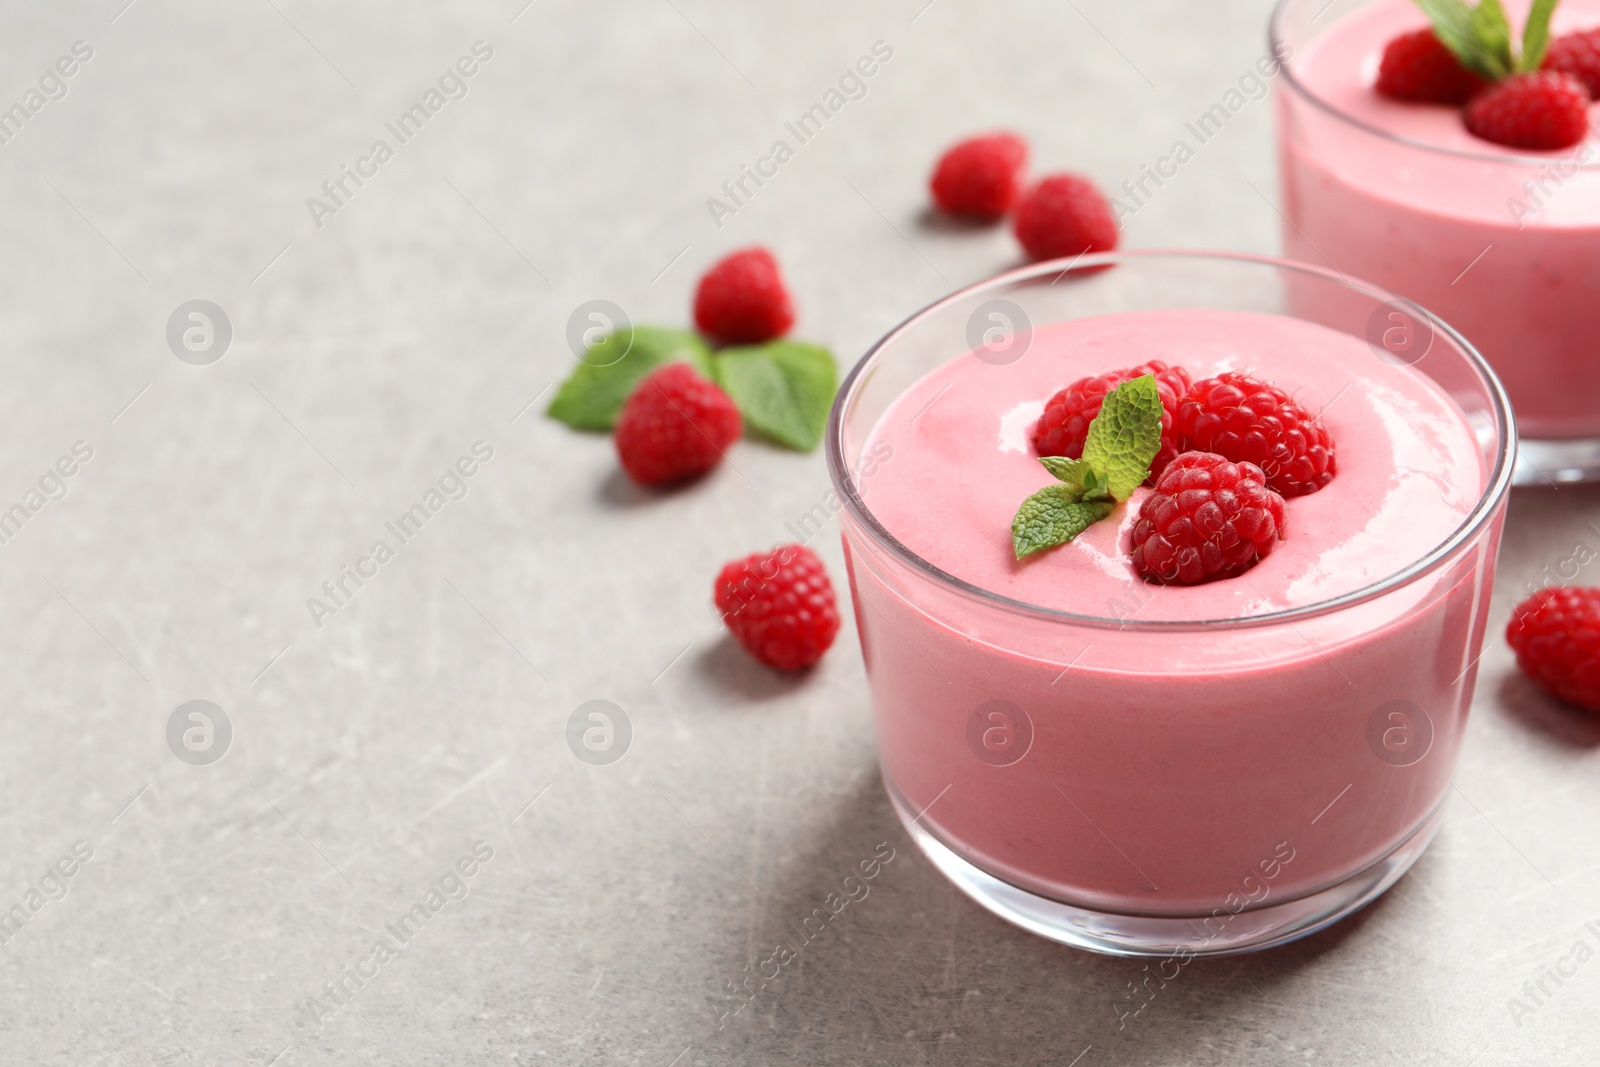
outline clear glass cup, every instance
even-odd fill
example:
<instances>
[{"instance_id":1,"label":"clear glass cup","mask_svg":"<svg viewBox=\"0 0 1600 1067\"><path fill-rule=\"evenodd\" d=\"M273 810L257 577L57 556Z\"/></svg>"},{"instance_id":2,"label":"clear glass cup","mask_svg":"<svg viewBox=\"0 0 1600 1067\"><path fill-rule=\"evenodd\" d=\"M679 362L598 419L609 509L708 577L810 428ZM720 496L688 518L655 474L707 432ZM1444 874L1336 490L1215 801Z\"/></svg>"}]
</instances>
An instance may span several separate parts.
<instances>
[{"instance_id":1,"label":"clear glass cup","mask_svg":"<svg viewBox=\"0 0 1600 1067\"><path fill-rule=\"evenodd\" d=\"M835 489L886 789L911 836L947 876L985 908L1046 938L1108 954L1189 956L1250 951L1303 936L1361 907L1398 879L1432 839L1457 759L1475 679L1514 456L1514 429L1505 392L1480 356L1450 327L1393 295L1317 268L1245 255L1193 252L1124 252L1032 265L954 293L897 326L862 358L840 388L825 446ZM1010 600L946 574L912 552L876 519L870 507L870 434L889 405L929 370L978 348L972 326L1003 306L1015 332L1086 316L1155 308L1216 308L1279 313L1304 298L1325 299L1353 317L1356 336L1400 307L1412 332L1430 337L1426 353L1373 352L1432 378L1464 412L1481 452L1484 485L1470 516L1446 539L1399 573L1330 601L1242 620L1158 622L1129 617L1136 605L1109 603L1096 615L1071 614ZM1237 683L1246 671L1295 699L1251 702Z\"/></svg>"},{"instance_id":2,"label":"clear glass cup","mask_svg":"<svg viewBox=\"0 0 1600 1067\"><path fill-rule=\"evenodd\" d=\"M1403 8L1408 29L1427 24L1421 10L1394 0L1279 0L1269 23L1269 45L1285 62L1275 90L1285 256L1327 266L1393 291L1429 309L1460 331L1494 365L1512 400L1522 435L1515 481L1519 486L1600 480L1600 153L1590 141L1557 153L1519 154L1484 143L1482 150L1442 147L1385 130L1318 95L1303 76L1306 57L1342 20L1376 4ZM1320 320L1319 308L1296 301L1296 313Z\"/></svg>"}]
</instances>

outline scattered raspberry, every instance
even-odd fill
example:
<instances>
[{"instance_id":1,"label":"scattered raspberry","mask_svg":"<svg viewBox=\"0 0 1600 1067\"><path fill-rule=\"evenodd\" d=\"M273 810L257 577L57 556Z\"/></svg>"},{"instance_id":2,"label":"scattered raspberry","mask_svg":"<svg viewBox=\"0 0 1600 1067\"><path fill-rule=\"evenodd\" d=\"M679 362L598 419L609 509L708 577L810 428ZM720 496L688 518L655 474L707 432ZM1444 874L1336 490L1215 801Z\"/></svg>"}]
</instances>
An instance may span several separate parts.
<instances>
[{"instance_id":1,"label":"scattered raspberry","mask_svg":"<svg viewBox=\"0 0 1600 1067\"><path fill-rule=\"evenodd\" d=\"M1087 253L1109 251L1117 246L1119 235L1117 221L1104 195L1089 179L1073 174L1058 174L1043 178L1024 193L1015 210L1013 230L1029 256L1036 260L1071 257Z\"/></svg>"},{"instance_id":2,"label":"scattered raspberry","mask_svg":"<svg viewBox=\"0 0 1600 1067\"><path fill-rule=\"evenodd\" d=\"M1315 492L1328 484L1335 475L1334 445L1326 427L1280 389L1244 374L1231 372L1195 383L1178 406L1174 429L1181 451L1215 452L1235 462L1254 464L1266 473L1268 487L1287 498Z\"/></svg>"},{"instance_id":3,"label":"scattered raspberry","mask_svg":"<svg viewBox=\"0 0 1600 1067\"><path fill-rule=\"evenodd\" d=\"M700 331L724 344L757 344L784 335L795 321L792 302L774 257L767 249L758 246L733 252L713 266L701 278L694 298L694 317Z\"/></svg>"},{"instance_id":4,"label":"scattered raspberry","mask_svg":"<svg viewBox=\"0 0 1600 1067\"><path fill-rule=\"evenodd\" d=\"M1385 45L1374 89L1381 94L1396 100L1457 105L1463 104L1489 82L1465 66L1437 37L1430 27L1398 36Z\"/></svg>"},{"instance_id":5,"label":"scattered raspberry","mask_svg":"<svg viewBox=\"0 0 1600 1067\"><path fill-rule=\"evenodd\" d=\"M794 544L779 547L768 553L757 553L725 565L717 578L714 591L715 603L733 636L759 661L781 670L798 670L815 664L831 645L840 625L834 590L820 558L805 546Z\"/></svg>"},{"instance_id":6,"label":"scattered raspberry","mask_svg":"<svg viewBox=\"0 0 1600 1067\"><path fill-rule=\"evenodd\" d=\"M1582 81L1565 73L1534 72L1514 75L1495 84L1474 98L1465 111L1465 126L1475 136L1504 146L1532 150L1555 150L1578 144L1587 134L1589 97Z\"/></svg>"},{"instance_id":7,"label":"scattered raspberry","mask_svg":"<svg viewBox=\"0 0 1600 1067\"><path fill-rule=\"evenodd\" d=\"M1591 98L1600 97L1600 29L1591 29L1561 36L1551 41L1541 69L1548 71L1570 75L1583 83Z\"/></svg>"},{"instance_id":8,"label":"scattered raspberry","mask_svg":"<svg viewBox=\"0 0 1600 1067\"><path fill-rule=\"evenodd\" d=\"M1163 407L1161 447L1151 465L1151 484L1178 453L1177 439L1173 429L1178 402L1190 389L1190 377L1183 367L1169 367L1162 361L1151 361L1137 367L1082 379L1058 391L1047 403L1044 411L1031 431L1031 440L1040 456L1064 456L1075 459L1081 458L1090 422L1098 415L1106 395L1124 382L1149 374L1154 376Z\"/></svg>"},{"instance_id":9,"label":"scattered raspberry","mask_svg":"<svg viewBox=\"0 0 1600 1067\"><path fill-rule=\"evenodd\" d=\"M1505 637L1516 654L1520 669L1548 692L1587 711L1600 713L1600 588L1555 587L1542 589L1515 607Z\"/></svg>"},{"instance_id":10,"label":"scattered raspberry","mask_svg":"<svg viewBox=\"0 0 1600 1067\"><path fill-rule=\"evenodd\" d=\"M1134 566L1144 578L1155 583L1189 585L1240 575L1271 552L1284 529L1285 501L1266 486L1263 471L1252 463L1235 463L1211 452L1187 452L1172 460L1142 504L1132 535Z\"/></svg>"},{"instance_id":11,"label":"scattered raspberry","mask_svg":"<svg viewBox=\"0 0 1600 1067\"><path fill-rule=\"evenodd\" d=\"M1028 145L1019 137L1008 132L967 139L948 149L939 160L930 181L932 197L938 208L946 213L990 221L1000 219L1009 210L1019 194L1028 157Z\"/></svg>"},{"instance_id":12,"label":"scattered raspberry","mask_svg":"<svg viewBox=\"0 0 1600 1067\"><path fill-rule=\"evenodd\" d=\"M741 435L742 419L731 398L687 363L675 362L648 373L627 399L615 425L615 443L622 466L632 479L643 485L660 485L684 480L707 472L719 463L725 450Z\"/></svg>"}]
</instances>

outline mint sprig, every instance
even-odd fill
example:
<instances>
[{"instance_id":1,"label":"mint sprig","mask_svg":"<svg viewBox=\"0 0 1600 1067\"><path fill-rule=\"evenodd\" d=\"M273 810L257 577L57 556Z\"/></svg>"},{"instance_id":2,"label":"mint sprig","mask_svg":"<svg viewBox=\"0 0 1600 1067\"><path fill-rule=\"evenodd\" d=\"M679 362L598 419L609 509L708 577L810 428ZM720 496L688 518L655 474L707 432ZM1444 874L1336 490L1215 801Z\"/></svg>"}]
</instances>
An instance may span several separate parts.
<instances>
[{"instance_id":1,"label":"mint sprig","mask_svg":"<svg viewBox=\"0 0 1600 1067\"><path fill-rule=\"evenodd\" d=\"M1476 7L1471 7L1463 0L1415 0L1428 17L1438 38L1466 67L1491 80L1499 80L1511 74L1537 71L1542 64L1549 44L1549 22L1559 0L1534 0L1524 26L1520 50L1513 49L1513 27L1499 0L1480 0Z\"/></svg>"},{"instance_id":2,"label":"mint sprig","mask_svg":"<svg viewBox=\"0 0 1600 1067\"><path fill-rule=\"evenodd\" d=\"M715 380L734 402L748 425L767 439L797 451L811 451L821 442L837 386L837 367L828 349L799 341L779 340L756 346L735 347L722 350L713 357Z\"/></svg>"},{"instance_id":3,"label":"mint sprig","mask_svg":"<svg viewBox=\"0 0 1600 1067\"><path fill-rule=\"evenodd\" d=\"M1059 481L1032 494L1020 506L1011 524L1013 547L1017 559L1068 542L1108 515L1150 476L1150 464L1159 450L1163 409L1153 375L1145 375L1123 383L1105 397L1099 414L1090 424L1081 459L1047 456L1039 461Z\"/></svg>"},{"instance_id":4,"label":"mint sprig","mask_svg":"<svg viewBox=\"0 0 1600 1067\"><path fill-rule=\"evenodd\" d=\"M1089 502L1074 500L1065 486L1048 486L1024 500L1013 520L1012 533L1014 552L1019 560L1036 552L1071 541L1090 526L1109 515L1115 506L1110 501Z\"/></svg>"},{"instance_id":5,"label":"mint sprig","mask_svg":"<svg viewBox=\"0 0 1600 1067\"><path fill-rule=\"evenodd\" d=\"M1522 60L1525 69L1536 70L1542 66L1550 41L1550 21L1559 0L1534 0L1524 27L1522 47Z\"/></svg>"},{"instance_id":6,"label":"mint sprig","mask_svg":"<svg viewBox=\"0 0 1600 1067\"><path fill-rule=\"evenodd\" d=\"M1147 374L1120 386L1107 397L1098 416L1089 425L1082 460L1097 474L1099 481L1117 501L1125 500L1150 474L1149 466L1159 449L1163 408L1154 377Z\"/></svg>"},{"instance_id":7,"label":"mint sprig","mask_svg":"<svg viewBox=\"0 0 1600 1067\"><path fill-rule=\"evenodd\" d=\"M758 345L727 348L715 353L693 332L666 327L635 325L610 333L592 344L547 408L547 415L578 430L611 431L629 395L649 372L669 362L685 361L728 393L751 429L771 442L799 451L812 451L821 441L838 383L837 364L828 348L785 338Z\"/></svg>"},{"instance_id":8,"label":"mint sprig","mask_svg":"<svg viewBox=\"0 0 1600 1067\"><path fill-rule=\"evenodd\" d=\"M667 362L687 361L708 378L712 373L710 348L697 335L684 330L640 325L615 331L592 344L569 378L563 383L547 409L547 415L574 428L589 431L611 431L628 395L646 374Z\"/></svg>"}]
</instances>

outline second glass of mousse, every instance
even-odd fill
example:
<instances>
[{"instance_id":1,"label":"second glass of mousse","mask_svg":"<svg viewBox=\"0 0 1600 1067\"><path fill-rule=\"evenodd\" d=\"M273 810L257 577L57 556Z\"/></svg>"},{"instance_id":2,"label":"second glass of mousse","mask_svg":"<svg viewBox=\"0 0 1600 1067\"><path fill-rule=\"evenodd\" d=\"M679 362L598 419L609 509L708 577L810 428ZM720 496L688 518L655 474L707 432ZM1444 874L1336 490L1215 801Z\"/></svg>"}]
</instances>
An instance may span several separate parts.
<instances>
[{"instance_id":1,"label":"second glass of mousse","mask_svg":"<svg viewBox=\"0 0 1600 1067\"><path fill-rule=\"evenodd\" d=\"M1593 132L1558 150L1536 151L1499 145L1469 132L1461 105L1392 99L1376 89L1380 60L1391 40L1429 27L1428 18L1414 0L1281 0L1270 21L1270 44L1287 57L1277 96L1284 246L1288 256L1372 282L1430 310L1459 330L1494 366L1512 399L1522 433L1518 485L1600 479L1600 153ZM1371 322L1356 321L1349 306L1317 306L1308 292L1294 299L1298 314L1366 334L1390 348L1397 363L1414 358L1431 340L1423 318L1402 302L1371 314ZM1600 27L1600 0L1561 0L1551 24L1552 37ZM1505 5L1514 27L1522 27L1529 4L1512 0Z\"/></svg>"}]
</instances>

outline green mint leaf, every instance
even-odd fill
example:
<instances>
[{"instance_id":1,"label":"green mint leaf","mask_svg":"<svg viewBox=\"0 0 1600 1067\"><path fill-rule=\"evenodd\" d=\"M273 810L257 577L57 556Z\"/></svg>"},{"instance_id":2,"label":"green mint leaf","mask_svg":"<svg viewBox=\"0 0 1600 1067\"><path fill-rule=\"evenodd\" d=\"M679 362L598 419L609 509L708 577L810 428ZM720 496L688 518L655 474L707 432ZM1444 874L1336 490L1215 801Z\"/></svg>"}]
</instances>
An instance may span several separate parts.
<instances>
[{"instance_id":1,"label":"green mint leaf","mask_svg":"<svg viewBox=\"0 0 1600 1067\"><path fill-rule=\"evenodd\" d=\"M1513 71L1516 65L1513 53L1511 24L1499 0L1481 0L1472 13L1474 33L1489 61L1494 77L1503 77Z\"/></svg>"},{"instance_id":2,"label":"green mint leaf","mask_svg":"<svg viewBox=\"0 0 1600 1067\"><path fill-rule=\"evenodd\" d=\"M1115 505L1108 502L1086 502L1075 499L1072 490L1064 485L1050 485L1028 497L1022 504L1012 522L1012 537L1015 556L1019 560L1036 552L1071 541L1090 526L1109 515Z\"/></svg>"},{"instance_id":3,"label":"green mint leaf","mask_svg":"<svg viewBox=\"0 0 1600 1067\"><path fill-rule=\"evenodd\" d=\"M1072 489L1079 491L1094 487L1094 472L1085 460L1056 456L1040 456L1040 462L1052 475Z\"/></svg>"},{"instance_id":4,"label":"green mint leaf","mask_svg":"<svg viewBox=\"0 0 1600 1067\"><path fill-rule=\"evenodd\" d=\"M1531 72L1540 69L1546 55L1550 39L1549 22L1559 0L1534 0L1524 26L1518 70Z\"/></svg>"},{"instance_id":5,"label":"green mint leaf","mask_svg":"<svg viewBox=\"0 0 1600 1067\"><path fill-rule=\"evenodd\" d=\"M832 355L826 348L802 342L782 340L758 346L725 348L712 360L716 381L733 399L747 424L763 435L780 444L799 451L809 451L820 444L837 387L837 369Z\"/></svg>"},{"instance_id":6,"label":"green mint leaf","mask_svg":"<svg viewBox=\"0 0 1600 1067\"><path fill-rule=\"evenodd\" d=\"M1509 30L1507 30L1504 55L1507 62L1501 63L1498 57L1502 54L1496 47L1486 47L1480 30L1488 16L1480 16L1479 9L1474 9L1461 0L1415 0L1428 17L1437 37L1466 67L1488 78L1497 79L1509 72Z\"/></svg>"},{"instance_id":7,"label":"green mint leaf","mask_svg":"<svg viewBox=\"0 0 1600 1067\"><path fill-rule=\"evenodd\" d=\"M1149 465L1159 450L1163 408L1154 377L1146 375L1123 383L1105 397L1099 414L1090 424L1082 457L1095 473L1097 482L1117 501L1123 501L1150 476Z\"/></svg>"},{"instance_id":8,"label":"green mint leaf","mask_svg":"<svg viewBox=\"0 0 1600 1067\"><path fill-rule=\"evenodd\" d=\"M613 332L592 345L552 400L545 414L578 430L611 431L627 397L642 378L657 366L674 361L687 361L708 377L712 377L711 354L704 341L693 333L675 329L640 325Z\"/></svg>"}]
</instances>

